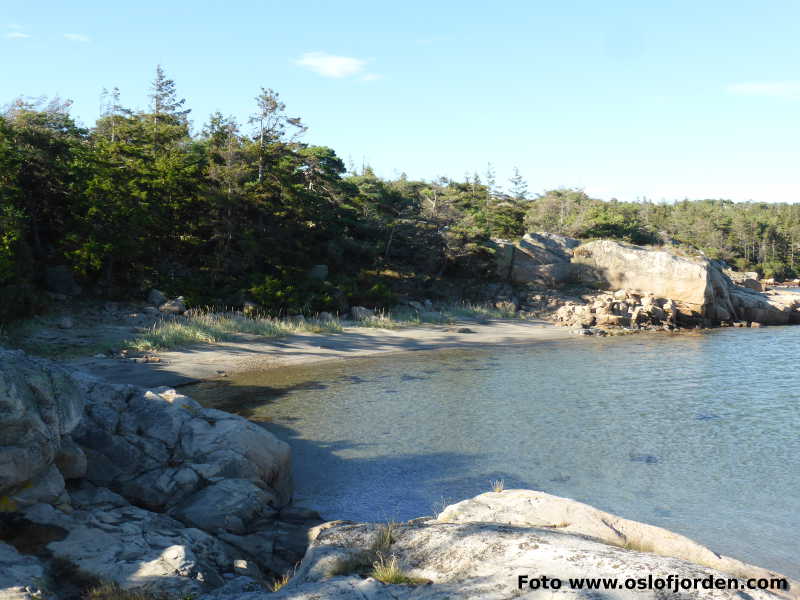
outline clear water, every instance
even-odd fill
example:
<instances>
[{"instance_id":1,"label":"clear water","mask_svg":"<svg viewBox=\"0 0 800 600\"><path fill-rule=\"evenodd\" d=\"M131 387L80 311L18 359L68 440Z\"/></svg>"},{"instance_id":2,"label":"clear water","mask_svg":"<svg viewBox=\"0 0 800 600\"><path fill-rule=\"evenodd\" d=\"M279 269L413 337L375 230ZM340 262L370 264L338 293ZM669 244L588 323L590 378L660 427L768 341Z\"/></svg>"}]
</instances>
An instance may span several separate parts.
<instances>
[{"instance_id":1,"label":"clear water","mask_svg":"<svg viewBox=\"0 0 800 600\"><path fill-rule=\"evenodd\" d=\"M361 520L406 519L433 513L436 507L490 490L490 480L503 479L507 488L533 488L583 501L608 511L680 532L720 552L800 578L800 384L797 377L800 327L771 327L760 329L722 329L695 335L652 334L612 338L586 338L529 345L440 352L421 352L252 373L216 384L202 384L186 391L201 400L261 421L293 447L297 502L317 508L326 518Z\"/></svg>"}]
</instances>

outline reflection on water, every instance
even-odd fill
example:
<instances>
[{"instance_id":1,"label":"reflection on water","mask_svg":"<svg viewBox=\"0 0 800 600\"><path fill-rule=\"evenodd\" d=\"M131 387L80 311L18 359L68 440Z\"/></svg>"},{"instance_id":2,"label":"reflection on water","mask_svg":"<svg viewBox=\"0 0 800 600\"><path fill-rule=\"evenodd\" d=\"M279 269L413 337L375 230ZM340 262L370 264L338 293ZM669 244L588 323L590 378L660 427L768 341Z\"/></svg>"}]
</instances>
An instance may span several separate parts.
<instances>
[{"instance_id":1,"label":"reflection on water","mask_svg":"<svg viewBox=\"0 0 800 600\"><path fill-rule=\"evenodd\" d=\"M800 327L718 330L706 335L647 335L441 352L425 352L265 371L186 390L202 401L257 419L293 446L297 501L318 509L326 517L359 520L406 519L432 513L436 507L489 490L490 480L503 479L507 487L533 488L583 501L617 514L682 532L720 552L800 577L800 548L796 539L800 523L800 411L796 361L800 347Z\"/></svg>"}]
</instances>

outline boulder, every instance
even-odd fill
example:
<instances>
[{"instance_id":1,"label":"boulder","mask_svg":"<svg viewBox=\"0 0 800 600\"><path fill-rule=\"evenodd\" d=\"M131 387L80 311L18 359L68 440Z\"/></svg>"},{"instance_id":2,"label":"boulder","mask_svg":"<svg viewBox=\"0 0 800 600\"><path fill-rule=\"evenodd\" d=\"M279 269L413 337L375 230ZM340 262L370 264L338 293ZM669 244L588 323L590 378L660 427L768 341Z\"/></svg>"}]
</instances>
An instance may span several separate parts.
<instances>
[{"instance_id":1,"label":"boulder","mask_svg":"<svg viewBox=\"0 0 800 600\"><path fill-rule=\"evenodd\" d=\"M147 302L152 305L157 307L162 305L168 301L167 296L161 291L157 289L153 288L148 294L147 298Z\"/></svg>"},{"instance_id":2,"label":"boulder","mask_svg":"<svg viewBox=\"0 0 800 600\"><path fill-rule=\"evenodd\" d=\"M498 276L504 280L509 280L515 283L539 283L552 286L570 282L574 277L575 267L570 263L572 249L580 245L577 240L556 234L544 233L528 233L517 244L504 240L492 240L491 246L495 253L495 266Z\"/></svg>"},{"instance_id":3,"label":"boulder","mask_svg":"<svg viewBox=\"0 0 800 600\"><path fill-rule=\"evenodd\" d=\"M582 245L574 251L574 262L590 266L592 276L607 285L609 289L627 289L642 293L651 293L657 297L673 299L682 303L687 311L700 313L711 298L711 293L707 262L677 256L664 250L654 250L609 240L598 240Z\"/></svg>"},{"instance_id":4,"label":"boulder","mask_svg":"<svg viewBox=\"0 0 800 600\"><path fill-rule=\"evenodd\" d=\"M53 487L59 484L59 476L51 468L62 446L62 440L78 426L82 417L84 401L81 391L67 372L51 362L32 358L20 351L0 350L0 496L12 496L25 490L25 494L17 499L27 502L37 502L36 489L43 494L42 499L60 495ZM63 478L59 486L63 492Z\"/></svg>"},{"instance_id":5,"label":"boulder","mask_svg":"<svg viewBox=\"0 0 800 600\"><path fill-rule=\"evenodd\" d=\"M247 480L241 479L223 479L194 494L169 512L184 523L209 531L226 531L236 534L243 534L252 530L251 524L264 516L265 512L274 513L270 508L276 505L276 497Z\"/></svg>"},{"instance_id":6,"label":"boulder","mask_svg":"<svg viewBox=\"0 0 800 600\"><path fill-rule=\"evenodd\" d=\"M754 291L760 292L764 291L763 287L759 281L755 279L748 278L736 283L748 289L756 290Z\"/></svg>"},{"instance_id":7,"label":"boulder","mask_svg":"<svg viewBox=\"0 0 800 600\"><path fill-rule=\"evenodd\" d=\"M599 284L610 289L625 289L630 294L648 295L669 300L662 308L670 321L686 324L704 324L708 322L730 322L738 320L758 321L768 324L800 323L800 296L795 294L768 294L734 284L725 273L722 264L702 257L679 256L667 250L646 248L609 240L597 240L574 249L572 261L586 267L579 274L585 283Z\"/></svg>"},{"instance_id":8,"label":"boulder","mask_svg":"<svg viewBox=\"0 0 800 600\"><path fill-rule=\"evenodd\" d=\"M277 505L287 504L292 494L290 451L288 445L261 427L238 416L212 409L205 409L191 399L168 388L147 391L131 386L109 384L84 375L79 378L87 401L86 416L72 436L88 457L87 479L97 485L111 487L137 503L154 510L165 510L185 501L219 478L246 479L273 496Z\"/></svg>"},{"instance_id":9,"label":"boulder","mask_svg":"<svg viewBox=\"0 0 800 600\"><path fill-rule=\"evenodd\" d=\"M165 302L159 306L159 311L163 313L172 314L182 314L187 310L184 300L182 296Z\"/></svg>"},{"instance_id":10,"label":"boulder","mask_svg":"<svg viewBox=\"0 0 800 600\"><path fill-rule=\"evenodd\" d=\"M62 329L72 329L74 326L74 320L69 316L64 316L59 318L57 322L57 326Z\"/></svg>"},{"instance_id":11,"label":"boulder","mask_svg":"<svg viewBox=\"0 0 800 600\"><path fill-rule=\"evenodd\" d=\"M724 274L734 283L738 285L743 285L744 281L749 280L754 280L758 281L759 277L757 272L745 272L735 271L731 269L727 268L723 268Z\"/></svg>"}]
</instances>

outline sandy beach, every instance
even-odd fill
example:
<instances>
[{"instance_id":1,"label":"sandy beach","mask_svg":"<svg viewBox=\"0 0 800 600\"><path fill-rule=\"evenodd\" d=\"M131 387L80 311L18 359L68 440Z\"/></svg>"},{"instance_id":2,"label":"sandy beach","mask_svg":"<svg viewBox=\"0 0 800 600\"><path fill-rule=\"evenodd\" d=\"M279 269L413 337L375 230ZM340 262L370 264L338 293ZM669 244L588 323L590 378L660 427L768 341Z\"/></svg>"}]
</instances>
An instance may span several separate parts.
<instances>
[{"instance_id":1,"label":"sandy beach","mask_svg":"<svg viewBox=\"0 0 800 600\"><path fill-rule=\"evenodd\" d=\"M241 335L239 340L191 347L158 353L159 362L138 362L134 359L84 357L65 361L70 365L83 369L105 379L119 383L128 383L146 387L165 386L173 387L216 378L239 372L339 359L373 356L397 352L458 348L473 346L530 343L575 338L568 330L543 321L494 320L486 324L469 323L445 326L424 326L393 329L375 329L363 327L346 327L342 333L320 334L302 334L270 339Z\"/></svg>"}]
</instances>

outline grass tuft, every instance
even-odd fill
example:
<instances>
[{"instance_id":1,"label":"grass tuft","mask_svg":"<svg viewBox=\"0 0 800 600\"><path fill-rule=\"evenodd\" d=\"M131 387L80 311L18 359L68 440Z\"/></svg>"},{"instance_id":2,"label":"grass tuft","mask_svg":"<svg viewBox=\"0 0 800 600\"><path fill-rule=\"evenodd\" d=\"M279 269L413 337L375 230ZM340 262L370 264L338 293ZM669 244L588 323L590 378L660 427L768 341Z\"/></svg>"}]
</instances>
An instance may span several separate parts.
<instances>
[{"instance_id":1,"label":"grass tuft","mask_svg":"<svg viewBox=\"0 0 800 600\"><path fill-rule=\"evenodd\" d=\"M390 521L387 524L379 528L377 534L376 538L370 550L378 557L387 554L391 546L395 540L394 536L397 529L397 523Z\"/></svg>"},{"instance_id":2,"label":"grass tuft","mask_svg":"<svg viewBox=\"0 0 800 600\"><path fill-rule=\"evenodd\" d=\"M491 489L493 492L499 493L504 491L505 488L504 481L505 480L499 479L490 481Z\"/></svg>"},{"instance_id":3,"label":"grass tuft","mask_svg":"<svg viewBox=\"0 0 800 600\"><path fill-rule=\"evenodd\" d=\"M377 580L387 584L410 585L418 585L430 582L426 579L412 577L403 572L399 565L397 557L393 556L388 559L381 555L373 564L373 568L369 575Z\"/></svg>"},{"instance_id":4,"label":"grass tuft","mask_svg":"<svg viewBox=\"0 0 800 600\"><path fill-rule=\"evenodd\" d=\"M115 583L104 583L87 590L84 594L81 600L170 600L169 596L159 593L155 593L139 589L124 589L120 587Z\"/></svg>"},{"instance_id":5,"label":"grass tuft","mask_svg":"<svg viewBox=\"0 0 800 600\"><path fill-rule=\"evenodd\" d=\"M272 592L277 592L283 588L290 580L295 574L295 569L291 569L293 570L288 571L282 575L274 579L270 587Z\"/></svg>"}]
</instances>

